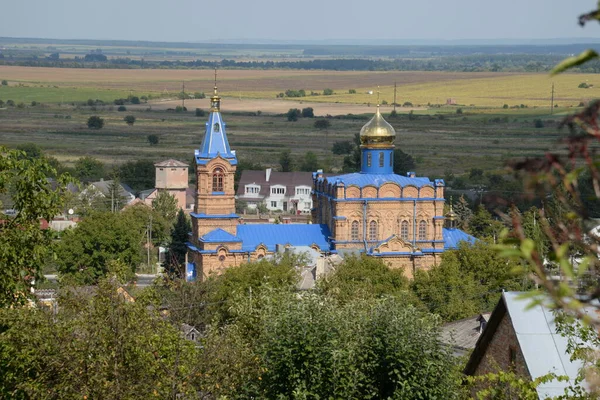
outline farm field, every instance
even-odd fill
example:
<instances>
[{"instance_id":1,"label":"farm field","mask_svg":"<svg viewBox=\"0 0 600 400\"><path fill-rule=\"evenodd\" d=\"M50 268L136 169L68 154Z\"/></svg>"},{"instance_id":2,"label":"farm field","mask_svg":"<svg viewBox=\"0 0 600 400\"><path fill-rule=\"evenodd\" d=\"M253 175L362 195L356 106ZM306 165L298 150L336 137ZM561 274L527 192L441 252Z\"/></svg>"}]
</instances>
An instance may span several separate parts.
<instances>
[{"instance_id":1,"label":"farm field","mask_svg":"<svg viewBox=\"0 0 600 400\"><path fill-rule=\"evenodd\" d=\"M305 96L301 101L324 103L363 104L377 104L377 91L380 90L380 102L393 103L393 83L397 82L397 103L409 102L416 106L425 106L429 104L444 104L449 97L461 105L479 107L502 107L505 103L510 106L523 104L532 107L549 107L551 86L555 84L555 102L561 106L576 106L580 103L600 96L600 76L596 74L565 74L552 78L544 73L523 74L482 72L478 73L448 72L358 71L353 72L289 70L223 70L219 72L218 85L222 95L242 99L275 99L276 95L289 89L320 93L326 88L333 89L334 95ZM131 94L168 98L180 93L183 81L187 92L211 92L214 84L214 72L209 70L139 70L50 68L0 66L0 79L6 79L10 85L0 87L0 100L12 99L16 102L79 102L91 98L105 101ZM578 88L579 84L584 82L592 87L586 89ZM349 89L355 89L357 94L348 94Z\"/></svg>"},{"instance_id":2,"label":"farm field","mask_svg":"<svg viewBox=\"0 0 600 400\"><path fill-rule=\"evenodd\" d=\"M110 165L138 159L162 160L171 157L186 161L191 159L194 151L201 143L206 117L195 117L194 112L180 113L159 110L118 112L105 107L93 111L84 107L39 107L0 109L0 144L11 146L26 142L37 143L46 153L69 165L82 156L93 156ZM458 175L474 167L489 170L501 169L507 159L539 155L546 151L557 147L557 141L567 133L556 128L560 115L545 119L545 128L534 129L535 108L496 114L455 114L417 115L416 120L404 115L388 119L398 131L396 146L417 159L417 174L441 178L448 170ZM285 117L265 114L259 115L242 115L225 111L224 117L231 146L236 150L240 159L276 167L280 151L290 148L298 162L307 151L315 151L324 169L340 170L344 156L334 156L330 150L334 141L351 140L370 116L359 119L330 119L331 128L325 131L313 128L314 118L302 118L295 122L288 122ZM106 122L102 130L89 130L85 124L90 115L100 115ZM157 146L150 146L147 141L148 134L157 134L161 140ZM122 119L127 114L135 115L137 119L133 126L128 126ZM556 113L565 113L566 109L559 109Z\"/></svg>"}]
</instances>

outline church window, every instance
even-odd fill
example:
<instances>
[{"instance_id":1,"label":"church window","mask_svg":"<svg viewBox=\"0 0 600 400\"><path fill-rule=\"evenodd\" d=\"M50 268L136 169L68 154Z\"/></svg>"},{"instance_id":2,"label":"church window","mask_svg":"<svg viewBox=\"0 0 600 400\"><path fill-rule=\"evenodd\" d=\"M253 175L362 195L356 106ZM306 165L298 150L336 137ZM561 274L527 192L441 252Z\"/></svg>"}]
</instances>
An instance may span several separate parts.
<instances>
[{"instance_id":1,"label":"church window","mask_svg":"<svg viewBox=\"0 0 600 400\"><path fill-rule=\"evenodd\" d=\"M409 236L409 232L408 221L405 220L401 222L401 224L400 235L403 240L408 240Z\"/></svg>"},{"instance_id":2,"label":"church window","mask_svg":"<svg viewBox=\"0 0 600 400\"><path fill-rule=\"evenodd\" d=\"M385 153L381 152L379 154L379 167L383 167L384 165L384 154Z\"/></svg>"},{"instance_id":3,"label":"church window","mask_svg":"<svg viewBox=\"0 0 600 400\"><path fill-rule=\"evenodd\" d=\"M423 220L419 222L418 231L418 236L419 240L426 240L427 232L427 225L426 221Z\"/></svg>"},{"instance_id":4,"label":"church window","mask_svg":"<svg viewBox=\"0 0 600 400\"><path fill-rule=\"evenodd\" d=\"M354 241L358 241L359 239L359 225L358 221L353 221L351 225L351 240Z\"/></svg>"},{"instance_id":5,"label":"church window","mask_svg":"<svg viewBox=\"0 0 600 400\"><path fill-rule=\"evenodd\" d=\"M213 172L213 178L212 191L215 192L223 192L223 172L221 168L216 168Z\"/></svg>"},{"instance_id":6,"label":"church window","mask_svg":"<svg viewBox=\"0 0 600 400\"><path fill-rule=\"evenodd\" d=\"M375 221L371 221L369 224L369 240L372 241L376 241L378 236L378 232L377 222Z\"/></svg>"},{"instance_id":7,"label":"church window","mask_svg":"<svg viewBox=\"0 0 600 400\"><path fill-rule=\"evenodd\" d=\"M371 153L367 153L367 167L371 167Z\"/></svg>"},{"instance_id":8,"label":"church window","mask_svg":"<svg viewBox=\"0 0 600 400\"><path fill-rule=\"evenodd\" d=\"M393 159L394 153L392 152L390 152L389 162L389 166L392 167L393 167Z\"/></svg>"},{"instance_id":9,"label":"church window","mask_svg":"<svg viewBox=\"0 0 600 400\"><path fill-rule=\"evenodd\" d=\"M215 123L213 126L213 131L216 132L220 132L220 127L219 123Z\"/></svg>"}]
</instances>

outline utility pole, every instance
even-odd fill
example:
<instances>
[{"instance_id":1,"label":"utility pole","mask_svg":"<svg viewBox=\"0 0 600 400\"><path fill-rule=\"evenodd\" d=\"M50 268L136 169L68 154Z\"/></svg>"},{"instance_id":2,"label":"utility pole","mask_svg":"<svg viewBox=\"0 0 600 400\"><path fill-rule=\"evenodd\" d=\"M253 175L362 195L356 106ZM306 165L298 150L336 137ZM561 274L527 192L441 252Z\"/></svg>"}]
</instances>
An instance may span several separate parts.
<instances>
[{"instance_id":1,"label":"utility pole","mask_svg":"<svg viewBox=\"0 0 600 400\"><path fill-rule=\"evenodd\" d=\"M393 106L394 114L396 111L396 105L397 95L397 84L395 81L394 86L394 95Z\"/></svg>"},{"instance_id":2,"label":"utility pole","mask_svg":"<svg viewBox=\"0 0 600 400\"><path fill-rule=\"evenodd\" d=\"M183 80L182 83L182 108L185 108L185 84Z\"/></svg>"},{"instance_id":3,"label":"utility pole","mask_svg":"<svg viewBox=\"0 0 600 400\"><path fill-rule=\"evenodd\" d=\"M553 114L554 102L554 83L552 84L551 101L551 115Z\"/></svg>"}]
</instances>

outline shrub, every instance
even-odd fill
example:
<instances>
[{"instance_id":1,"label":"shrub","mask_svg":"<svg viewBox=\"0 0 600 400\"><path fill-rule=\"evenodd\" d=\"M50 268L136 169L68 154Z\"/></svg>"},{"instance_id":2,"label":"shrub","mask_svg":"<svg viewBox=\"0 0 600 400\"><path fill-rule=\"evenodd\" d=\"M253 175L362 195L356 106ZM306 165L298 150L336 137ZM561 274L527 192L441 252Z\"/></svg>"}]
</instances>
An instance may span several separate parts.
<instances>
[{"instance_id":1,"label":"shrub","mask_svg":"<svg viewBox=\"0 0 600 400\"><path fill-rule=\"evenodd\" d=\"M305 108L303 108L301 112L302 116L302 117L309 118L313 118L314 116L314 112L313 108L309 107Z\"/></svg>"},{"instance_id":2,"label":"shrub","mask_svg":"<svg viewBox=\"0 0 600 400\"><path fill-rule=\"evenodd\" d=\"M88 128L93 129L101 129L104 125L104 120L98 116L92 116L88 118L87 124Z\"/></svg>"},{"instance_id":3,"label":"shrub","mask_svg":"<svg viewBox=\"0 0 600 400\"><path fill-rule=\"evenodd\" d=\"M462 108L459 108L456 110L456 114L463 114L463 112Z\"/></svg>"},{"instance_id":4,"label":"shrub","mask_svg":"<svg viewBox=\"0 0 600 400\"><path fill-rule=\"evenodd\" d=\"M149 144L153 146L158 144L159 142L159 136L155 134L152 134L147 136L147 141L148 139Z\"/></svg>"},{"instance_id":5,"label":"shrub","mask_svg":"<svg viewBox=\"0 0 600 400\"><path fill-rule=\"evenodd\" d=\"M14 101L9 99L8 101L7 99L6 105L10 107L14 107L15 106L15 102Z\"/></svg>"},{"instance_id":6,"label":"shrub","mask_svg":"<svg viewBox=\"0 0 600 400\"><path fill-rule=\"evenodd\" d=\"M2 86L7 86L8 84L7 80L2 80L1 83Z\"/></svg>"},{"instance_id":7,"label":"shrub","mask_svg":"<svg viewBox=\"0 0 600 400\"><path fill-rule=\"evenodd\" d=\"M114 102L115 105L124 105L126 100L124 99L115 99Z\"/></svg>"},{"instance_id":8,"label":"shrub","mask_svg":"<svg viewBox=\"0 0 600 400\"><path fill-rule=\"evenodd\" d=\"M122 105L118 107L117 111L122 112L127 111L126 107L123 105Z\"/></svg>"},{"instance_id":9,"label":"shrub","mask_svg":"<svg viewBox=\"0 0 600 400\"><path fill-rule=\"evenodd\" d=\"M0 108L2 108L3 107L5 103L1 100L0 101Z\"/></svg>"},{"instance_id":10,"label":"shrub","mask_svg":"<svg viewBox=\"0 0 600 400\"><path fill-rule=\"evenodd\" d=\"M534 122L534 127L537 128L543 128L544 126L544 122L540 119L536 119Z\"/></svg>"},{"instance_id":11,"label":"shrub","mask_svg":"<svg viewBox=\"0 0 600 400\"><path fill-rule=\"evenodd\" d=\"M334 91L333 90L329 88L325 88L323 91L323 95L329 96L327 95L333 95L334 93Z\"/></svg>"},{"instance_id":12,"label":"shrub","mask_svg":"<svg viewBox=\"0 0 600 400\"><path fill-rule=\"evenodd\" d=\"M140 104L140 98L136 96L132 96L130 99L131 104Z\"/></svg>"},{"instance_id":13,"label":"shrub","mask_svg":"<svg viewBox=\"0 0 600 400\"><path fill-rule=\"evenodd\" d=\"M206 97L204 92L195 92L194 94L194 98L197 99L204 99Z\"/></svg>"},{"instance_id":14,"label":"shrub","mask_svg":"<svg viewBox=\"0 0 600 400\"><path fill-rule=\"evenodd\" d=\"M195 116L197 117L201 117L205 116L205 111L200 108L196 108L195 112Z\"/></svg>"},{"instance_id":15,"label":"shrub","mask_svg":"<svg viewBox=\"0 0 600 400\"><path fill-rule=\"evenodd\" d=\"M356 90L354 89L349 89L348 93L351 94L356 94Z\"/></svg>"},{"instance_id":16,"label":"shrub","mask_svg":"<svg viewBox=\"0 0 600 400\"><path fill-rule=\"evenodd\" d=\"M298 109L292 108L291 110L290 108L286 114L288 122L289 121L293 121L291 122L297 121L299 116L301 115L301 111Z\"/></svg>"},{"instance_id":17,"label":"shrub","mask_svg":"<svg viewBox=\"0 0 600 400\"><path fill-rule=\"evenodd\" d=\"M331 125L330 121L326 119L319 119L314 122L314 127L318 129L328 129Z\"/></svg>"},{"instance_id":18,"label":"shrub","mask_svg":"<svg viewBox=\"0 0 600 400\"><path fill-rule=\"evenodd\" d=\"M413 105L413 103L409 101L407 101L403 103L403 107L412 107Z\"/></svg>"},{"instance_id":19,"label":"shrub","mask_svg":"<svg viewBox=\"0 0 600 400\"><path fill-rule=\"evenodd\" d=\"M188 111L187 110L187 108L182 106L176 106L175 111L175 112L179 113Z\"/></svg>"},{"instance_id":20,"label":"shrub","mask_svg":"<svg viewBox=\"0 0 600 400\"><path fill-rule=\"evenodd\" d=\"M135 123L136 119L136 117L132 115L128 115L124 117L124 121L129 125L131 126Z\"/></svg>"},{"instance_id":21,"label":"shrub","mask_svg":"<svg viewBox=\"0 0 600 400\"><path fill-rule=\"evenodd\" d=\"M503 109L508 109L509 108L508 104L504 104L503 107Z\"/></svg>"},{"instance_id":22,"label":"shrub","mask_svg":"<svg viewBox=\"0 0 600 400\"><path fill-rule=\"evenodd\" d=\"M25 109L25 104L22 102L21 102L17 104L17 108L23 109L24 107Z\"/></svg>"},{"instance_id":23,"label":"shrub","mask_svg":"<svg viewBox=\"0 0 600 400\"><path fill-rule=\"evenodd\" d=\"M32 101L31 104L32 107L34 107L38 105L39 104L35 101Z\"/></svg>"},{"instance_id":24,"label":"shrub","mask_svg":"<svg viewBox=\"0 0 600 400\"><path fill-rule=\"evenodd\" d=\"M586 89L590 87L590 85L585 82L583 82L579 84L578 87L579 88L584 88Z\"/></svg>"}]
</instances>

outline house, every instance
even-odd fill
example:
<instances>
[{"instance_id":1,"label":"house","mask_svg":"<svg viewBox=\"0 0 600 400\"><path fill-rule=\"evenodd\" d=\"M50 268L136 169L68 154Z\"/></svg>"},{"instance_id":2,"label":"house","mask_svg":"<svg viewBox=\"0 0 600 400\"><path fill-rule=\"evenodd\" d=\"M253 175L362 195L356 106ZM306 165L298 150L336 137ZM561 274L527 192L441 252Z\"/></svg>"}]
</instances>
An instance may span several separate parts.
<instances>
[{"instance_id":1,"label":"house","mask_svg":"<svg viewBox=\"0 0 600 400\"><path fill-rule=\"evenodd\" d=\"M568 339L557 333L554 314L550 305L541 304L529 307L531 301L520 298L521 292L503 292L501 297L476 345L464 370L466 375L477 376L495 372L499 370L506 371L514 370L517 375L532 380L551 373L568 377L568 381L559 381L555 379L539 385L537 389L540 399L563 395L566 388L574 384L582 364L580 360L571 360L568 350Z\"/></svg>"},{"instance_id":2,"label":"house","mask_svg":"<svg viewBox=\"0 0 600 400\"><path fill-rule=\"evenodd\" d=\"M189 165L180 161L172 159L168 159L154 164L155 168L155 188L140 192L140 199L150 207L153 201L158 195L159 191L165 191L174 197L177 202L178 208L185 210L191 210L193 207L193 188L191 191L188 185L188 171ZM190 190L192 194L190 197Z\"/></svg>"},{"instance_id":3,"label":"house","mask_svg":"<svg viewBox=\"0 0 600 400\"><path fill-rule=\"evenodd\" d=\"M263 203L269 211L293 211L297 214L309 214L313 205L311 193L312 185L312 172L278 172L269 168L264 171L259 171L243 170L240 179L237 192L237 198L246 202L249 209L256 209L259 203Z\"/></svg>"},{"instance_id":4,"label":"house","mask_svg":"<svg viewBox=\"0 0 600 400\"><path fill-rule=\"evenodd\" d=\"M201 337L201 333L195 327L185 323L181 323L180 330L184 338L193 342L198 342Z\"/></svg>"},{"instance_id":5,"label":"house","mask_svg":"<svg viewBox=\"0 0 600 400\"><path fill-rule=\"evenodd\" d=\"M90 203L94 200L99 198L103 200L111 210L119 210L133 202L136 198L133 190L128 185L119 182L117 187L115 187L116 182L112 180L108 180L100 179L100 181L90 183L79 195L80 199L87 199Z\"/></svg>"}]
</instances>

